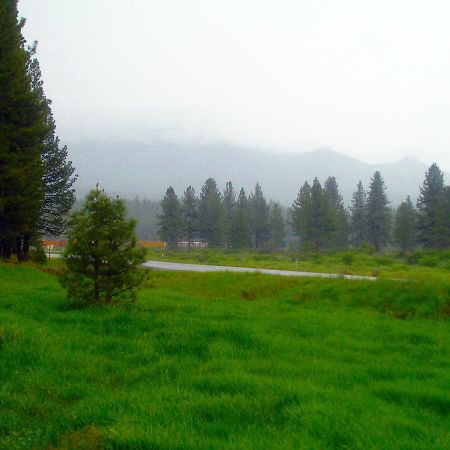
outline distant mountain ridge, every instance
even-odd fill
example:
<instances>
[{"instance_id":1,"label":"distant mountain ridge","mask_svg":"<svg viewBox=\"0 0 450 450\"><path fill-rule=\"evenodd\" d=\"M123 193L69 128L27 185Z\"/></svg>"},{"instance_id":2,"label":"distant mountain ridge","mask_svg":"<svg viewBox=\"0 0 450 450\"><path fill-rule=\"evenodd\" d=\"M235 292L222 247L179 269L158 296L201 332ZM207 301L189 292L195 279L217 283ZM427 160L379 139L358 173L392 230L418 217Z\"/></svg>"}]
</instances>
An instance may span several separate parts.
<instances>
[{"instance_id":1,"label":"distant mountain ridge","mask_svg":"<svg viewBox=\"0 0 450 450\"><path fill-rule=\"evenodd\" d=\"M279 201L286 206L291 205L304 181L312 181L316 176L323 183L328 176L335 176L344 200L348 204L359 180L368 188L370 179L376 170L380 171L387 187L387 194L393 205L397 205L409 195L415 201L428 166L413 157L405 157L395 162L380 164L369 164L326 148L300 153L270 153L256 149L224 144L181 144L163 140L153 139L147 143L125 142L108 142L92 141L69 143L70 156L79 174L77 190L81 196L98 183L109 192L125 197L139 196L154 199L162 198L168 186L172 186L180 197L188 185L192 185L198 194L207 177L213 177L222 190L227 180L231 180L237 191L242 186L249 194L258 180L267 199ZM450 178L446 173L447 183Z\"/></svg>"}]
</instances>

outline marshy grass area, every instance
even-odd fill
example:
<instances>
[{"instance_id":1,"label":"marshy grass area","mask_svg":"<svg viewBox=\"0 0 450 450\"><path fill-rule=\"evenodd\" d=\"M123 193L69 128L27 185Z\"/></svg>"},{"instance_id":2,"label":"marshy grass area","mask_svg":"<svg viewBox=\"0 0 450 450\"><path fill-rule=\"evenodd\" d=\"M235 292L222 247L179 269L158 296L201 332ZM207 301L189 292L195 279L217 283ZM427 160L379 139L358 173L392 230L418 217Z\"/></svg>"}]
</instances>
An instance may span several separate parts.
<instances>
[{"instance_id":1,"label":"marshy grass area","mask_svg":"<svg viewBox=\"0 0 450 450\"><path fill-rule=\"evenodd\" d=\"M199 273L152 271L134 305L83 308L68 302L57 278L58 267L47 267L44 272L30 265L1 264L0 274L0 449L30 448L233 449L264 448L449 449L450 396L450 281L441 262L435 268L411 264L412 272L429 274L418 281L400 282L381 280L375 282L282 277L257 274Z\"/></svg>"}]
</instances>

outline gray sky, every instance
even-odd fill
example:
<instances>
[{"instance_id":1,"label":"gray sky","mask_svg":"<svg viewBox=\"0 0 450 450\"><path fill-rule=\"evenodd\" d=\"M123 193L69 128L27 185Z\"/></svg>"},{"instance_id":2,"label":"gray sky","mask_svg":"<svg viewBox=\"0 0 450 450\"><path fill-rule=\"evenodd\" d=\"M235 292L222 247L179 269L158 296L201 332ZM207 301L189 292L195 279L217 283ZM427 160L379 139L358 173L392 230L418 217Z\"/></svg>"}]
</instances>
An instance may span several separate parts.
<instances>
[{"instance_id":1,"label":"gray sky","mask_svg":"<svg viewBox=\"0 0 450 450\"><path fill-rule=\"evenodd\" d=\"M326 146L369 162L391 161L405 155L415 156L428 163L436 160L442 169L450 170L450 4L447 0L271 0L19 0L20 14L27 18L25 37L39 41L38 57L42 67L46 93L52 100L60 137L64 141L98 137L141 140L156 132L180 139L222 140L279 151L304 151Z\"/></svg>"}]
</instances>

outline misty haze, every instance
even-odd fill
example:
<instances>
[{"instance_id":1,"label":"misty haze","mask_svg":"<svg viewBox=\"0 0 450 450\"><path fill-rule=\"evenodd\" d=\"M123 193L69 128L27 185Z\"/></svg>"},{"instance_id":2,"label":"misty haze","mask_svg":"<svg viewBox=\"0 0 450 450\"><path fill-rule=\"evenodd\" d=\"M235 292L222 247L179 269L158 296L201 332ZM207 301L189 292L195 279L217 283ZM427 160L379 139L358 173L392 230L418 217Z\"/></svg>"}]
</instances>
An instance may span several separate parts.
<instances>
[{"instance_id":1,"label":"misty haze","mask_svg":"<svg viewBox=\"0 0 450 450\"><path fill-rule=\"evenodd\" d=\"M417 198L427 165L412 157L406 157L390 163L380 164L370 164L334 151L328 148L322 148L311 152L291 153L275 153L258 149L223 143L181 143L165 138L151 137L146 143L129 141L82 141L71 144L71 156L81 176L76 188L83 196L97 181L109 191L131 198L135 196L159 199L163 197L167 186L172 185L180 195L187 186L192 185L199 191L207 177L213 177L222 189L230 179L236 187L243 186L249 194L256 182L260 182L268 199L281 202L283 206L290 206L297 196L298 191L305 181L311 181L317 176L322 183L328 176L335 176L347 206L359 180L367 186L374 172L378 169L384 177L387 188L386 192L393 205L398 206L408 195ZM446 182L450 180L446 173Z\"/></svg>"},{"instance_id":2,"label":"misty haze","mask_svg":"<svg viewBox=\"0 0 450 450\"><path fill-rule=\"evenodd\" d=\"M0 0L0 449L193 449L312 449L449 450L450 329L450 2L443 0L300 0Z\"/></svg>"}]
</instances>

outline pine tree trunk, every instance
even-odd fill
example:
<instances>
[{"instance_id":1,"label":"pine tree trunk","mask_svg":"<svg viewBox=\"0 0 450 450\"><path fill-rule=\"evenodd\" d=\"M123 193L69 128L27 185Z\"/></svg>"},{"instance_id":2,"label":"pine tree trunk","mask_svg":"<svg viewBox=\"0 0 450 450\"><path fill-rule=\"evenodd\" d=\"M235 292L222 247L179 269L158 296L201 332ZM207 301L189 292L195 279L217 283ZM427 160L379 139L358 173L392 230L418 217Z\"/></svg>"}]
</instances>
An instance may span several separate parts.
<instances>
[{"instance_id":1,"label":"pine tree trunk","mask_svg":"<svg viewBox=\"0 0 450 450\"><path fill-rule=\"evenodd\" d=\"M13 250L13 244L11 242L7 242L6 257L6 259L10 260L12 258Z\"/></svg>"},{"instance_id":2,"label":"pine tree trunk","mask_svg":"<svg viewBox=\"0 0 450 450\"><path fill-rule=\"evenodd\" d=\"M5 240L4 243L4 249L3 254L4 258L3 259L7 260L11 259L12 255L13 246L10 240Z\"/></svg>"},{"instance_id":3,"label":"pine tree trunk","mask_svg":"<svg viewBox=\"0 0 450 450\"><path fill-rule=\"evenodd\" d=\"M23 239L23 251L22 258L23 256L23 261L28 261L29 259L30 238L30 236L26 235L25 235Z\"/></svg>"},{"instance_id":4,"label":"pine tree trunk","mask_svg":"<svg viewBox=\"0 0 450 450\"><path fill-rule=\"evenodd\" d=\"M18 262L23 262L23 256L22 243L22 239L19 235L17 238L16 236L16 243L15 247L16 251L17 259Z\"/></svg>"}]
</instances>

